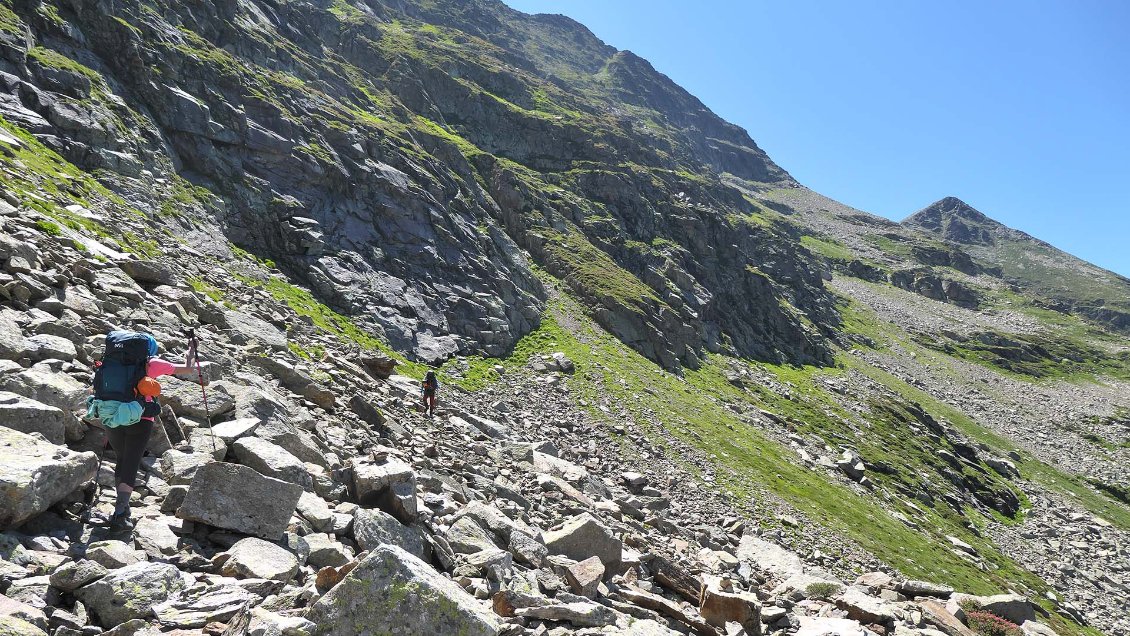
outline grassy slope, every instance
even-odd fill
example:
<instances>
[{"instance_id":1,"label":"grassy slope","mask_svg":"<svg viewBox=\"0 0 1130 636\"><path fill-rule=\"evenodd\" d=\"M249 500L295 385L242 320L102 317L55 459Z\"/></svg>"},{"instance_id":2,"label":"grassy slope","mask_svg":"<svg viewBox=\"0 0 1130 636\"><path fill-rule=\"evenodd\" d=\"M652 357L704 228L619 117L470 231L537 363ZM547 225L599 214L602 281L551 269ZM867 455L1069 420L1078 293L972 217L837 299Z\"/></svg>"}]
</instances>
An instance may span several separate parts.
<instances>
[{"instance_id":1,"label":"grassy slope","mask_svg":"<svg viewBox=\"0 0 1130 636\"><path fill-rule=\"evenodd\" d=\"M862 495L802 465L792 450L782 447L758 429L743 422L726 404L742 404L772 410L803 423L801 431L827 435L852 432L835 430L840 419L821 415L837 410L835 396L820 389L816 380L823 375L837 375L854 368L924 405L936 417L944 417L975 438L1005 449L1011 446L950 407L849 356L843 356L844 369L827 369L758 366L797 389L793 400L765 392L754 396L730 384L722 373L728 361L716 355L704 367L681 378L662 371L588 321L577 304L567 299L555 302L540 328L519 342L513 354L505 360L469 360L468 380L452 379L471 388L489 380L494 363L511 369L523 365L530 355L564 351L579 368L569 382L574 395L590 404L593 416L615 426L621 422L596 407L602 395L627 408L636 424L650 430L654 442L662 444L668 433L701 450L717 464L718 487L741 499L769 494L784 499L813 520L841 533L910 576L944 582L966 591L984 593L1026 588L1032 596L1041 596L1048 586L965 527L963 518L945 507L910 509L891 497L881 503L876 497ZM1075 497L1081 504L1122 527L1130 527L1130 512L1062 473L1027 456L1020 465L1025 477ZM884 460L907 454L907 462L920 461L923 448L883 448L897 438L887 421L871 419L873 438L855 440L868 454L884 453ZM944 536L953 535L975 546L989 567L987 572L952 552ZM1062 634L1094 634L1055 615L1051 623ZM922 530L912 529L888 513L886 506L914 519ZM968 509L973 522L981 526L988 520Z\"/></svg>"}]
</instances>

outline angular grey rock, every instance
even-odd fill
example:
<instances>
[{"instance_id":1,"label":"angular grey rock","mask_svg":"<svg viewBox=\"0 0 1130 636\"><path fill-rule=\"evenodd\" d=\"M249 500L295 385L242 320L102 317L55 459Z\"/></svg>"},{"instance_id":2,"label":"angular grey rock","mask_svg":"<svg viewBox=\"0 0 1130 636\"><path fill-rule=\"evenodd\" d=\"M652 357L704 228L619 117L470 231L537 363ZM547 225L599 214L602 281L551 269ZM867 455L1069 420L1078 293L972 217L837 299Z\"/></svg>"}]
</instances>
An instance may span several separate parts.
<instances>
[{"instance_id":1,"label":"angular grey rock","mask_svg":"<svg viewBox=\"0 0 1130 636\"><path fill-rule=\"evenodd\" d=\"M296 484L307 490L313 490L313 478L305 464L298 458L280 446L254 436L249 436L237 440L231 447L241 464L248 466L265 475Z\"/></svg>"},{"instance_id":2,"label":"angular grey rock","mask_svg":"<svg viewBox=\"0 0 1130 636\"><path fill-rule=\"evenodd\" d=\"M0 636L48 636L47 632L24 620L11 616L0 616Z\"/></svg>"},{"instance_id":3,"label":"angular grey rock","mask_svg":"<svg viewBox=\"0 0 1130 636\"><path fill-rule=\"evenodd\" d=\"M473 520L468 517L462 517L455 520L448 529L446 533L446 539L453 550L458 554L468 554L496 548L492 537Z\"/></svg>"},{"instance_id":4,"label":"angular grey rock","mask_svg":"<svg viewBox=\"0 0 1130 636\"><path fill-rule=\"evenodd\" d=\"M320 636L359 636L363 634L395 633L404 636L433 636L441 634L458 634L462 636L497 636L500 628L496 618L458 585L440 575L426 563L396 546L382 545L377 547L340 582L315 603L305 617L320 626Z\"/></svg>"},{"instance_id":5,"label":"angular grey rock","mask_svg":"<svg viewBox=\"0 0 1130 636\"><path fill-rule=\"evenodd\" d=\"M545 544L550 554L560 554L577 561L582 561L592 556L597 556L608 570L615 572L620 566L622 555L622 543L610 530L590 514L586 512L569 519L558 529L545 532Z\"/></svg>"},{"instance_id":6,"label":"angular grey rock","mask_svg":"<svg viewBox=\"0 0 1130 636\"><path fill-rule=\"evenodd\" d=\"M858 588L848 587L841 592L834 600L836 607L845 612L848 618L867 624L887 624L894 621L897 610L893 605L869 595Z\"/></svg>"},{"instance_id":7,"label":"angular grey rock","mask_svg":"<svg viewBox=\"0 0 1130 636\"><path fill-rule=\"evenodd\" d=\"M265 476L248 467L235 464L216 462L205 465L198 470L183 503L176 513L177 517L271 540L279 539L285 531L303 490L297 485Z\"/></svg>"},{"instance_id":8,"label":"angular grey rock","mask_svg":"<svg viewBox=\"0 0 1130 636\"><path fill-rule=\"evenodd\" d=\"M515 531L524 533L532 537L538 537L540 533L523 522L512 519L490 504L477 500L471 502L456 513L455 519L468 517L477 522L480 526L489 530L495 534L499 542L507 542Z\"/></svg>"},{"instance_id":9,"label":"angular grey rock","mask_svg":"<svg viewBox=\"0 0 1130 636\"><path fill-rule=\"evenodd\" d=\"M352 466L354 496L364 506L376 506L408 524L414 521L418 513L416 497L416 475L410 465L395 459L389 459L383 463L375 463L368 461L355 462Z\"/></svg>"},{"instance_id":10,"label":"angular grey rock","mask_svg":"<svg viewBox=\"0 0 1130 636\"><path fill-rule=\"evenodd\" d=\"M231 445L238 439L252 435L261 423L257 418L240 418L214 424L211 429L212 434L223 440L226 444Z\"/></svg>"},{"instance_id":11,"label":"angular grey rock","mask_svg":"<svg viewBox=\"0 0 1130 636\"><path fill-rule=\"evenodd\" d=\"M619 614L613 610L594 602L571 602L573 603L557 604L517 609L516 615L524 618L566 622L578 627L601 627L616 624Z\"/></svg>"},{"instance_id":12,"label":"angular grey rock","mask_svg":"<svg viewBox=\"0 0 1130 636\"><path fill-rule=\"evenodd\" d=\"M76 411L85 409L85 402L89 387L66 374L53 371L47 366L41 364L14 374L0 374L0 390L12 392L59 409L63 411L68 441L77 441L82 439L85 428L75 415Z\"/></svg>"},{"instance_id":13,"label":"angular grey rock","mask_svg":"<svg viewBox=\"0 0 1130 636\"><path fill-rule=\"evenodd\" d=\"M118 263L119 267L131 278L139 283L155 285L174 285L178 280L171 266L161 262L150 260L126 260Z\"/></svg>"},{"instance_id":14,"label":"angular grey rock","mask_svg":"<svg viewBox=\"0 0 1130 636\"><path fill-rule=\"evenodd\" d=\"M203 428L198 428L191 431L189 435L189 443L195 452L208 455L217 461L222 461L226 455L228 447L226 443L218 436Z\"/></svg>"},{"instance_id":15,"label":"angular grey rock","mask_svg":"<svg viewBox=\"0 0 1130 636\"><path fill-rule=\"evenodd\" d=\"M0 425L25 433L40 433L50 442L56 444L64 444L66 430L64 412L60 409L11 392L0 391Z\"/></svg>"},{"instance_id":16,"label":"angular grey rock","mask_svg":"<svg viewBox=\"0 0 1130 636\"><path fill-rule=\"evenodd\" d=\"M118 569L147 560L144 552L136 550L124 542L117 540L95 541L87 546L84 556L88 559L97 563L108 569Z\"/></svg>"},{"instance_id":17,"label":"angular grey rock","mask_svg":"<svg viewBox=\"0 0 1130 636\"><path fill-rule=\"evenodd\" d=\"M728 623L739 623L750 636L759 636L761 620L760 614L761 604L756 594L737 590L722 584L726 581L719 577L707 575L702 585L699 603L699 613L706 622L717 627L725 628Z\"/></svg>"},{"instance_id":18,"label":"angular grey rock","mask_svg":"<svg viewBox=\"0 0 1130 636\"><path fill-rule=\"evenodd\" d=\"M13 600L3 595L0 595L0 617L21 619L41 629L46 629L49 627L47 617L43 610L21 602Z\"/></svg>"},{"instance_id":19,"label":"angular grey rock","mask_svg":"<svg viewBox=\"0 0 1130 636\"><path fill-rule=\"evenodd\" d=\"M103 627L110 628L130 620L149 616L153 606L165 601L186 588L185 582L176 566L166 563L140 562L111 572L104 577L75 591L74 595L96 616Z\"/></svg>"},{"instance_id":20,"label":"angular grey rock","mask_svg":"<svg viewBox=\"0 0 1130 636\"><path fill-rule=\"evenodd\" d=\"M228 557L221 567L221 571L225 576L273 580L288 583L297 572L300 564L297 558L288 550L273 543L254 537L249 537L236 542L227 552Z\"/></svg>"},{"instance_id":21,"label":"angular grey rock","mask_svg":"<svg viewBox=\"0 0 1130 636\"><path fill-rule=\"evenodd\" d=\"M17 360L23 356L28 347L26 340L19 325L12 320L4 316L0 316L0 359L11 360Z\"/></svg>"},{"instance_id":22,"label":"angular grey rock","mask_svg":"<svg viewBox=\"0 0 1130 636\"><path fill-rule=\"evenodd\" d=\"M201 628L210 623L228 621L238 613L253 604L260 602L260 598L253 593L235 585L196 585L162 603L153 606L153 612L163 626L185 629Z\"/></svg>"},{"instance_id":23,"label":"angular grey rock","mask_svg":"<svg viewBox=\"0 0 1130 636\"><path fill-rule=\"evenodd\" d=\"M354 513L353 536L362 550L373 550L383 544L394 545L422 559L428 558L427 543L421 530L413 526L407 526L382 510L358 508Z\"/></svg>"},{"instance_id":24,"label":"angular grey rock","mask_svg":"<svg viewBox=\"0 0 1130 636\"><path fill-rule=\"evenodd\" d=\"M232 340L238 344L246 344L252 342L258 342L271 348L281 350L287 348L287 339L286 334L273 325L259 318L240 311L229 310L224 312L224 316L228 325L233 331Z\"/></svg>"},{"instance_id":25,"label":"angular grey rock","mask_svg":"<svg viewBox=\"0 0 1130 636\"><path fill-rule=\"evenodd\" d=\"M250 622L248 628L248 636L311 636L316 633L318 626L303 618L296 616L285 616L271 612L260 607L256 607L251 610Z\"/></svg>"},{"instance_id":26,"label":"angular grey rock","mask_svg":"<svg viewBox=\"0 0 1130 636\"><path fill-rule=\"evenodd\" d=\"M598 557L594 556L568 566L565 570L566 579L575 594L591 599L596 596L598 587L605 573L605 567Z\"/></svg>"},{"instance_id":27,"label":"angular grey rock","mask_svg":"<svg viewBox=\"0 0 1130 636\"><path fill-rule=\"evenodd\" d=\"M106 575L110 571L97 562L86 559L72 561L64 564L51 573L49 580L52 586L64 592L71 592L92 582Z\"/></svg>"},{"instance_id":28,"label":"angular grey rock","mask_svg":"<svg viewBox=\"0 0 1130 636\"><path fill-rule=\"evenodd\" d=\"M339 567L349 562L352 558L352 552L345 547L342 543L334 540L325 534L318 533L304 536L310 550L307 562L316 567Z\"/></svg>"},{"instance_id":29,"label":"angular grey rock","mask_svg":"<svg viewBox=\"0 0 1130 636\"><path fill-rule=\"evenodd\" d=\"M98 462L97 456L92 452L78 453L15 430L0 426L0 529L17 526L39 514L80 488L94 476Z\"/></svg>"},{"instance_id":30,"label":"angular grey rock","mask_svg":"<svg viewBox=\"0 0 1130 636\"><path fill-rule=\"evenodd\" d=\"M75 345L71 341L58 336L47 334L36 334L25 339L28 346L25 355L33 361L39 361L53 359L68 362L73 361L78 355Z\"/></svg>"},{"instance_id":31,"label":"angular grey rock","mask_svg":"<svg viewBox=\"0 0 1130 636\"><path fill-rule=\"evenodd\" d=\"M741 539L735 555L741 561L748 562L756 568L768 573L780 581L804 572L804 564L799 556L777 545L746 533Z\"/></svg>"},{"instance_id":32,"label":"angular grey rock","mask_svg":"<svg viewBox=\"0 0 1130 636\"><path fill-rule=\"evenodd\" d=\"M511 533L507 548L517 561L539 569L548 555L548 548L540 541L522 531L515 531Z\"/></svg>"},{"instance_id":33,"label":"angular grey rock","mask_svg":"<svg viewBox=\"0 0 1130 636\"><path fill-rule=\"evenodd\" d=\"M163 557L175 555L179 551L180 545L180 539L173 531L168 523L169 517L142 517L136 521L134 532L134 540L136 545L143 550L152 559L157 560Z\"/></svg>"},{"instance_id":34,"label":"angular grey rock","mask_svg":"<svg viewBox=\"0 0 1130 636\"><path fill-rule=\"evenodd\" d=\"M955 590L950 586L923 581L915 580L907 580L895 586L896 590L910 597L919 596L929 596L941 598L947 598L953 594Z\"/></svg>"},{"instance_id":35,"label":"angular grey rock","mask_svg":"<svg viewBox=\"0 0 1130 636\"><path fill-rule=\"evenodd\" d=\"M235 408L235 401L226 382L213 382L206 388L208 405L205 407L200 385L171 376L162 379L162 401L172 408L177 415L198 418L214 417L226 414Z\"/></svg>"},{"instance_id":36,"label":"angular grey rock","mask_svg":"<svg viewBox=\"0 0 1130 636\"><path fill-rule=\"evenodd\" d=\"M304 490L298 503L297 510L300 516L307 520L316 531L323 532L330 530L333 525L334 518L328 504L323 498Z\"/></svg>"},{"instance_id":37,"label":"angular grey rock","mask_svg":"<svg viewBox=\"0 0 1130 636\"><path fill-rule=\"evenodd\" d=\"M171 485L186 485L191 483L202 466L216 461L210 454L200 453L186 453L172 448L160 456L159 465L162 477Z\"/></svg>"}]
</instances>

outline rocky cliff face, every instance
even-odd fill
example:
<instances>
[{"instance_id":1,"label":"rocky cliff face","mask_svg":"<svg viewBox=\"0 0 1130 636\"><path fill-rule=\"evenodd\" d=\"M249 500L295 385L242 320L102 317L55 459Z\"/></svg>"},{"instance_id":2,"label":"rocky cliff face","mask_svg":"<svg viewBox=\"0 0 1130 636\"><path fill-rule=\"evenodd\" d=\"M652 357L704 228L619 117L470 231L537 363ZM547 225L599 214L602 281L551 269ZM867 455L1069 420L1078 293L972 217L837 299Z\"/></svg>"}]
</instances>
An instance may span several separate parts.
<instances>
[{"instance_id":1,"label":"rocky cliff face","mask_svg":"<svg viewBox=\"0 0 1130 636\"><path fill-rule=\"evenodd\" d=\"M539 322L546 291L529 269L534 263L570 283L601 323L639 351L671 368L696 364L704 349L727 350L767 360L828 361L821 333L837 321L817 270L782 227L755 222L759 209L718 180L723 173L776 186L792 182L742 130L723 121L645 61L602 44L583 27L565 19L522 15L497 2L375 3L223 1L196 6L172 2L74 2L13 5L2 39L7 106L0 115L32 132L79 167L98 171L122 195L180 233L186 225L214 226L230 241L278 263L342 311L363 317L394 345L430 362L473 351L499 356ZM182 200L180 207L148 187L156 179L171 179Z\"/></svg>"}]
</instances>

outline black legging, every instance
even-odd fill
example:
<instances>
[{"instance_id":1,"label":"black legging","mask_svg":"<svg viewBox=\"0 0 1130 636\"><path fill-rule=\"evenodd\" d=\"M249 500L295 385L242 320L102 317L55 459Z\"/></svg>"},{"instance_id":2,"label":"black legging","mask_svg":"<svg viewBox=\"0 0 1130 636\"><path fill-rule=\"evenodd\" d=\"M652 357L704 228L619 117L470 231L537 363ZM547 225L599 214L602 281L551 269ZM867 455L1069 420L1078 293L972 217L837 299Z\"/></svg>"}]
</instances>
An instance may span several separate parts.
<instances>
[{"instance_id":1,"label":"black legging","mask_svg":"<svg viewBox=\"0 0 1130 636\"><path fill-rule=\"evenodd\" d=\"M115 485L124 483L133 489L142 459L152 433L154 424L154 420L142 420L135 424L127 426L107 429L107 435L117 457L117 462L115 470Z\"/></svg>"}]
</instances>

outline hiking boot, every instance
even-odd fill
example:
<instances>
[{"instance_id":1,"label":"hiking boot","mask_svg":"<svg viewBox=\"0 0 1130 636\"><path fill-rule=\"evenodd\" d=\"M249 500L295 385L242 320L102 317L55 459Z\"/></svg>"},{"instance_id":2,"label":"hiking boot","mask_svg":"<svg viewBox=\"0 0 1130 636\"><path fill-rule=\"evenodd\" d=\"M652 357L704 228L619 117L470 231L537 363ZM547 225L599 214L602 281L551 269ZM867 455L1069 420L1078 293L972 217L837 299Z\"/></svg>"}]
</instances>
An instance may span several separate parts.
<instances>
[{"instance_id":1,"label":"hiking boot","mask_svg":"<svg viewBox=\"0 0 1130 636\"><path fill-rule=\"evenodd\" d=\"M128 510L121 513L115 513L108 518L108 525L111 530L118 531L131 530L134 528L134 524L131 519L130 513Z\"/></svg>"}]
</instances>

